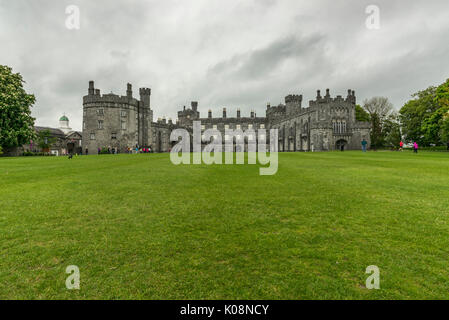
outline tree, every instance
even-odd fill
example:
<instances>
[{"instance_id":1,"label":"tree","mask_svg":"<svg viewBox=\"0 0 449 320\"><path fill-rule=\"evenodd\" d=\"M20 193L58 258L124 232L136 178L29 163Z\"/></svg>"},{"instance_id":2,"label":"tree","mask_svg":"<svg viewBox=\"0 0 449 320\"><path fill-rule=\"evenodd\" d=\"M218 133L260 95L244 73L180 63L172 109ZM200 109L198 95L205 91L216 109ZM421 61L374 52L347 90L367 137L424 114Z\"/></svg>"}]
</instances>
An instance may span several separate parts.
<instances>
[{"instance_id":1,"label":"tree","mask_svg":"<svg viewBox=\"0 0 449 320\"><path fill-rule=\"evenodd\" d=\"M384 139L385 145L391 147L395 148L399 147L399 144L402 139L401 128L399 117L399 115L395 113L392 113L384 122L383 129L385 138Z\"/></svg>"},{"instance_id":2,"label":"tree","mask_svg":"<svg viewBox=\"0 0 449 320\"><path fill-rule=\"evenodd\" d=\"M24 82L20 73L12 73L12 69L6 66L0 65L0 146L5 150L23 145L29 142L35 136L34 129L34 118L31 117L31 108L35 101L34 95L26 93L23 87Z\"/></svg>"},{"instance_id":3,"label":"tree","mask_svg":"<svg viewBox=\"0 0 449 320\"><path fill-rule=\"evenodd\" d=\"M386 97L373 97L373 98L365 100L364 103L363 107L370 115L377 114L377 115L381 121L385 120L393 111L393 106Z\"/></svg>"},{"instance_id":4,"label":"tree","mask_svg":"<svg viewBox=\"0 0 449 320\"><path fill-rule=\"evenodd\" d=\"M355 116L357 121L368 122L370 121L370 117L369 113L364 110L360 105L356 105L355 110Z\"/></svg>"},{"instance_id":5,"label":"tree","mask_svg":"<svg viewBox=\"0 0 449 320\"><path fill-rule=\"evenodd\" d=\"M3 154L1 145L0 147L0 155L2 155Z\"/></svg>"},{"instance_id":6,"label":"tree","mask_svg":"<svg viewBox=\"0 0 449 320\"><path fill-rule=\"evenodd\" d=\"M393 106L386 97L373 97L373 98L365 100L363 106L364 110L369 113L371 125L371 146L375 149L384 146L385 142L386 133L384 127L386 121L393 111Z\"/></svg>"},{"instance_id":7,"label":"tree","mask_svg":"<svg viewBox=\"0 0 449 320\"><path fill-rule=\"evenodd\" d=\"M432 86L426 89L412 95L413 99L407 102L400 110L400 115L403 132L408 142L416 141L424 145L447 143L446 128L446 115L449 110L449 79L446 82L437 87Z\"/></svg>"},{"instance_id":8,"label":"tree","mask_svg":"<svg viewBox=\"0 0 449 320\"><path fill-rule=\"evenodd\" d=\"M48 150L53 143L56 142L56 138L52 137L50 130L46 129L48 130L43 130L38 133L38 146L46 152L45 150Z\"/></svg>"},{"instance_id":9,"label":"tree","mask_svg":"<svg viewBox=\"0 0 449 320\"><path fill-rule=\"evenodd\" d=\"M441 126L441 130L440 134L442 143L448 143L449 141L449 110L443 117L442 123Z\"/></svg>"}]
</instances>

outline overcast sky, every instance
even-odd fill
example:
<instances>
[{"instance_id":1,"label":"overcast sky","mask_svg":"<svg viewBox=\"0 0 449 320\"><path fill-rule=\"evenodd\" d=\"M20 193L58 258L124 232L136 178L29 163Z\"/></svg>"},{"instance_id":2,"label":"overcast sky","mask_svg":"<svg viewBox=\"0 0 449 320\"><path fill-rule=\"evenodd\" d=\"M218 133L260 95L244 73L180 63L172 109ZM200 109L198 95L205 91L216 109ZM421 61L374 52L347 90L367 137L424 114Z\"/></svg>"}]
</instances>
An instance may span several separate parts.
<instances>
[{"instance_id":1,"label":"overcast sky","mask_svg":"<svg viewBox=\"0 0 449 320\"><path fill-rule=\"evenodd\" d=\"M244 115L254 109L259 117L265 115L266 102L278 105L288 93L303 94L305 103L316 97L316 90L330 88L332 95L346 95L347 89L355 89L358 102L373 96L387 96L398 110L412 93L432 85L437 85L449 78L449 0L406 1L382 0L375 1L353 0L330 1L320 0L161 0L155 1L133 0L96 1L27 0L0 0L0 64L8 65L24 76L27 91L35 94L37 101L32 111L38 125L58 127L58 119L64 113L69 117L71 127L80 131L82 118L82 96L87 94L88 81L93 80L102 93L114 92L125 96L127 81L133 84L134 96L138 97L138 87L152 87L152 107L156 119L163 116L176 119L176 111L197 99L202 116L206 116L209 108L219 117L223 107L227 107L229 115L234 115L239 107ZM366 6L374 4L380 8L380 30L371 30L366 27ZM66 8L70 5L77 5L80 10L80 30L69 30L66 26Z\"/></svg>"}]
</instances>

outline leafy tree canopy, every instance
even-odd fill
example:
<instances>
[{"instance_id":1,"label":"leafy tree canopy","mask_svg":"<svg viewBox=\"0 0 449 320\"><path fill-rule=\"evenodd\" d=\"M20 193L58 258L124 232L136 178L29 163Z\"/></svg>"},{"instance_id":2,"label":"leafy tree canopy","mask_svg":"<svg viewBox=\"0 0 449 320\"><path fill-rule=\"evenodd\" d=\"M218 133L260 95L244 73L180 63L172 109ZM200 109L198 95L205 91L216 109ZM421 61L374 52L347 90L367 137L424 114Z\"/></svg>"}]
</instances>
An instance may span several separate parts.
<instances>
[{"instance_id":1,"label":"leafy tree canopy","mask_svg":"<svg viewBox=\"0 0 449 320\"><path fill-rule=\"evenodd\" d=\"M417 141L424 145L436 144L436 145L447 142L449 137L448 110L449 112L449 79L444 83L436 88L432 86L424 90L418 92L412 95L413 99L407 102L400 110L400 119L402 124L403 132L407 141Z\"/></svg>"},{"instance_id":2,"label":"leafy tree canopy","mask_svg":"<svg viewBox=\"0 0 449 320\"><path fill-rule=\"evenodd\" d=\"M369 113L364 110L360 105L356 105L355 110L355 114L357 122L358 121L368 122L370 121L370 117Z\"/></svg>"},{"instance_id":3,"label":"leafy tree canopy","mask_svg":"<svg viewBox=\"0 0 449 320\"><path fill-rule=\"evenodd\" d=\"M369 118L371 123L371 147L375 149L379 147L383 147L386 143L386 138L389 133L391 126L386 126L388 118L389 120L394 113L394 109L392 103L385 97L373 97L373 98L365 100L363 105L363 109L369 114Z\"/></svg>"},{"instance_id":4,"label":"leafy tree canopy","mask_svg":"<svg viewBox=\"0 0 449 320\"><path fill-rule=\"evenodd\" d=\"M34 135L34 118L31 117L31 106L35 103L35 99L34 95L26 93L23 87L24 82L20 73L13 73L11 68L6 66L0 65L0 146L6 149L16 147L30 142Z\"/></svg>"}]
</instances>

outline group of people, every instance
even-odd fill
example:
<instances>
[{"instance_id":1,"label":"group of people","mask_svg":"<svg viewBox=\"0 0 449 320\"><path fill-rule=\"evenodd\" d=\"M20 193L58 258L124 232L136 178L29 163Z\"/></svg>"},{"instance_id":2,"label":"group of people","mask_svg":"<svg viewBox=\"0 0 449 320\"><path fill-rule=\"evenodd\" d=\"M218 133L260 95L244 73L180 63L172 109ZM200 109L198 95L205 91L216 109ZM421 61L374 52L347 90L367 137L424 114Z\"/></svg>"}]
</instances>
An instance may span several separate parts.
<instances>
[{"instance_id":1,"label":"group of people","mask_svg":"<svg viewBox=\"0 0 449 320\"><path fill-rule=\"evenodd\" d=\"M361 143L363 152L366 152L367 150L367 144L368 144L366 140L364 138ZM416 141L413 143L413 147L414 153L418 153L419 146L417 142ZM404 144L403 141L400 141L399 146L399 151L403 151ZM449 149L449 141L448 143L448 151Z\"/></svg>"},{"instance_id":2,"label":"group of people","mask_svg":"<svg viewBox=\"0 0 449 320\"><path fill-rule=\"evenodd\" d=\"M418 153L419 146L417 142L416 141L413 143L413 147L414 153ZM403 141L400 141L399 146L399 151L403 151L404 144Z\"/></svg>"},{"instance_id":3,"label":"group of people","mask_svg":"<svg viewBox=\"0 0 449 320\"><path fill-rule=\"evenodd\" d=\"M150 146L146 146L142 147L137 146L134 148L128 148L128 153L133 153L134 150L137 153L152 153L153 151Z\"/></svg>"},{"instance_id":4,"label":"group of people","mask_svg":"<svg viewBox=\"0 0 449 320\"><path fill-rule=\"evenodd\" d=\"M105 148L98 148L98 154L106 154L104 153L111 154L117 154L119 153L119 149L114 147L110 148L112 147L109 147ZM86 154L88 154L88 150L86 148Z\"/></svg>"},{"instance_id":5,"label":"group of people","mask_svg":"<svg viewBox=\"0 0 449 320\"><path fill-rule=\"evenodd\" d=\"M133 153L152 153L153 151L150 146L146 146L142 147L137 146L135 147L127 147L126 149L126 153L130 154ZM98 148L98 154L116 154L120 153L119 148L111 147L113 148L110 147L106 148ZM88 154L88 150L86 148L86 154Z\"/></svg>"}]
</instances>

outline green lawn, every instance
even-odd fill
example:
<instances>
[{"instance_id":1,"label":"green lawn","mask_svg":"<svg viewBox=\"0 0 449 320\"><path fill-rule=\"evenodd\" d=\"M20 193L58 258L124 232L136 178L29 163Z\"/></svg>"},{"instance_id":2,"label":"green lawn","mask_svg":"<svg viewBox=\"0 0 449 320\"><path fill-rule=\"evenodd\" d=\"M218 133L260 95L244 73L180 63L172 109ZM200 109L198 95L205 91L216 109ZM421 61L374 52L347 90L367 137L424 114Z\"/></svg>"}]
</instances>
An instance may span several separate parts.
<instances>
[{"instance_id":1,"label":"green lawn","mask_svg":"<svg viewBox=\"0 0 449 320\"><path fill-rule=\"evenodd\" d=\"M0 158L0 299L329 299L408 299L449 298L449 153L373 152L335 152L331 153L287 153L279 155L279 170L275 176L259 176L259 165L173 166L167 154L86 156L72 159L49 157ZM67 265L77 265L81 272L81 290L67 290L65 285ZM365 289L365 268L376 264L380 269L380 290Z\"/></svg>"}]
</instances>

